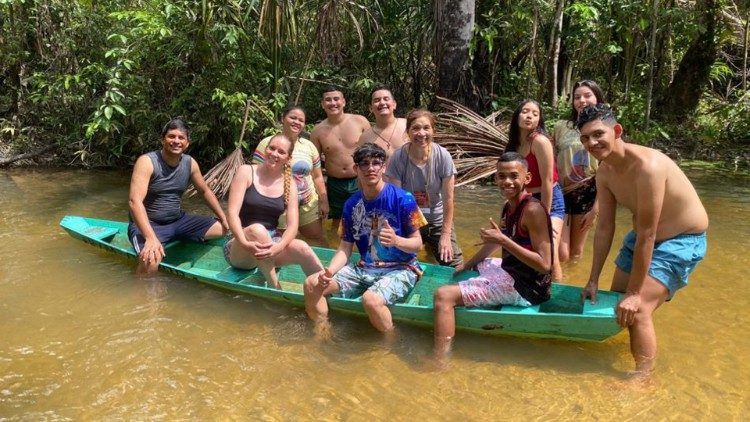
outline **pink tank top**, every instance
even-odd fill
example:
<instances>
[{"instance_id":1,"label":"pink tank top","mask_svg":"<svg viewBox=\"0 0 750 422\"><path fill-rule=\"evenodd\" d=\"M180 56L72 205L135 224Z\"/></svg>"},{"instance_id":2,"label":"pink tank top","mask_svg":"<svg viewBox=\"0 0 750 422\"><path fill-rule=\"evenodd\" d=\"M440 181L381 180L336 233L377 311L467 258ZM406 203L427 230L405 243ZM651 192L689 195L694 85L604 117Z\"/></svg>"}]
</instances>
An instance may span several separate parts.
<instances>
[{"instance_id":1,"label":"pink tank top","mask_svg":"<svg viewBox=\"0 0 750 422\"><path fill-rule=\"evenodd\" d=\"M533 153L530 145L530 151L525 158L528 164L528 171L532 174L532 178L531 182L527 186L527 188L539 188L542 184L542 180L540 174L538 161ZM558 175L557 171L556 166L553 159L553 183L556 183L558 180ZM536 132L532 132L529 136L530 140L530 144L533 142L534 138L540 133Z\"/></svg>"}]
</instances>

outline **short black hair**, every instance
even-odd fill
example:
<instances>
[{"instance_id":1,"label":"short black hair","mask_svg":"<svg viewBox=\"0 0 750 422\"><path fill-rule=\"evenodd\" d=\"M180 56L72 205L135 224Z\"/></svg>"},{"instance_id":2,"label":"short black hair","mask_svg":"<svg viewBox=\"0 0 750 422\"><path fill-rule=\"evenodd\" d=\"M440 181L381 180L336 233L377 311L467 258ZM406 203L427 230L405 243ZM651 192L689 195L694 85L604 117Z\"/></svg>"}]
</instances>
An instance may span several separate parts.
<instances>
[{"instance_id":1,"label":"short black hair","mask_svg":"<svg viewBox=\"0 0 750 422\"><path fill-rule=\"evenodd\" d=\"M576 124L577 129L580 130L585 124L596 120L600 120L604 123L611 126L617 123L616 119L611 108L605 104L597 104L588 106L582 110L578 117Z\"/></svg>"},{"instance_id":2,"label":"short black hair","mask_svg":"<svg viewBox=\"0 0 750 422\"><path fill-rule=\"evenodd\" d=\"M372 98L372 95L376 92L380 90L384 90L388 91L391 95L393 98L393 92L389 86L384 84L378 84L374 86L370 92L370 98Z\"/></svg>"},{"instance_id":3,"label":"short black hair","mask_svg":"<svg viewBox=\"0 0 750 422\"><path fill-rule=\"evenodd\" d=\"M524 170L528 170L528 163L526 159L519 153L514 151L509 151L511 152L506 152L501 155L498 159L497 163L508 162L518 162L522 164Z\"/></svg>"},{"instance_id":4,"label":"short black hair","mask_svg":"<svg viewBox=\"0 0 750 422\"><path fill-rule=\"evenodd\" d=\"M333 92L341 92L343 97L345 97L343 90L339 87L332 85L327 85L325 86L324 86L321 92L321 97L323 97L326 93Z\"/></svg>"},{"instance_id":5,"label":"short black hair","mask_svg":"<svg viewBox=\"0 0 750 422\"><path fill-rule=\"evenodd\" d=\"M190 129L182 118L183 117L175 117L166 123L163 128L161 134L162 140L170 130L177 129L185 133L186 138L190 141Z\"/></svg>"},{"instance_id":6,"label":"short black hair","mask_svg":"<svg viewBox=\"0 0 750 422\"><path fill-rule=\"evenodd\" d=\"M384 161L386 160L386 153L384 149L378 145L373 143L367 142L357 148L352 156L355 164L358 164L364 160L370 158L368 159L378 158Z\"/></svg>"}]
</instances>

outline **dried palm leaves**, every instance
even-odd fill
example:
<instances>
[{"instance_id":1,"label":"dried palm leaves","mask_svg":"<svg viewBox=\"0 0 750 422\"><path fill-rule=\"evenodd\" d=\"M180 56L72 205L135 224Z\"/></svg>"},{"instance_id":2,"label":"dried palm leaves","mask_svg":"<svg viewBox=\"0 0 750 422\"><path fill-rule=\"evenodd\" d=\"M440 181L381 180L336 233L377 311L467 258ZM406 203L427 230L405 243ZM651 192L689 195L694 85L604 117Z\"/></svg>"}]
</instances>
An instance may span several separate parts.
<instances>
[{"instance_id":1,"label":"dried palm leaves","mask_svg":"<svg viewBox=\"0 0 750 422\"><path fill-rule=\"evenodd\" d=\"M494 113L487 117L483 117L462 105L446 98L437 97L438 106L446 111L437 113L436 118L437 131L434 137L436 142L447 149L453 158L457 171L456 186L464 185L489 176L495 173L497 160L504 151L508 141L507 134L507 123L496 124L498 113Z\"/></svg>"}]
</instances>

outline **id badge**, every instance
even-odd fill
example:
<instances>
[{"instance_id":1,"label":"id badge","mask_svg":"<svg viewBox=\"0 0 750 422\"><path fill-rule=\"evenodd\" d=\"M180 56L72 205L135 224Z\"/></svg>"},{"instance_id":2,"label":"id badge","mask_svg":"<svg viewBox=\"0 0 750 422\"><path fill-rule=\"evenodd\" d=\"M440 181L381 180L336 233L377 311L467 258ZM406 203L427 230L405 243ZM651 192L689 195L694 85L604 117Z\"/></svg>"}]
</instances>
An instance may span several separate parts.
<instances>
[{"instance_id":1,"label":"id badge","mask_svg":"<svg viewBox=\"0 0 750 422\"><path fill-rule=\"evenodd\" d=\"M413 192L418 206L423 214L426 215L430 214L430 203L429 196L428 192L424 191Z\"/></svg>"}]
</instances>

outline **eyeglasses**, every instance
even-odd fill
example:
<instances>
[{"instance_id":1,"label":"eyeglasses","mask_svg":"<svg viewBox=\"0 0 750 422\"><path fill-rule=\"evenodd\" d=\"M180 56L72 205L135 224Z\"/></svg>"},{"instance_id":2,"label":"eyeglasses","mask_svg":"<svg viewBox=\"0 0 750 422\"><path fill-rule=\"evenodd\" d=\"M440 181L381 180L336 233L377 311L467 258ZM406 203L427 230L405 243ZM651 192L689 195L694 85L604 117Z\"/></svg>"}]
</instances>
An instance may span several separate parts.
<instances>
[{"instance_id":1,"label":"eyeglasses","mask_svg":"<svg viewBox=\"0 0 750 422\"><path fill-rule=\"evenodd\" d=\"M357 164L357 165L360 169L361 170L365 171L369 169L369 168L373 168L375 171L380 170L383 166L384 162L379 160L375 160L371 161L362 161L358 163Z\"/></svg>"}]
</instances>

